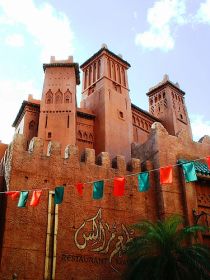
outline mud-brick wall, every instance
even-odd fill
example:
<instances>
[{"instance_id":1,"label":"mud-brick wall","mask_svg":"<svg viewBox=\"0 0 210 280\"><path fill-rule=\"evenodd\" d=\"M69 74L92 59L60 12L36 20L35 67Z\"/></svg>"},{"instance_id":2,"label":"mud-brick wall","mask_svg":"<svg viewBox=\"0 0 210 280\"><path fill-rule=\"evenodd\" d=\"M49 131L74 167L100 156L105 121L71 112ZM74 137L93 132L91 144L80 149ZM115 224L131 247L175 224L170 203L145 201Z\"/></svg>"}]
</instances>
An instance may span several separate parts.
<instances>
[{"instance_id":1,"label":"mud-brick wall","mask_svg":"<svg viewBox=\"0 0 210 280\"><path fill-rule=\"evenodd\" d=\"M79 196L75 187L76 182L89 182L104 179L110 179L116 176L122 176L140 172L140 160L132 158L127 171L127 164L122 156L117 156L111 163L108 153L102 153L95 158L95 151L87 148L80 162L77 146L70 146L66 147L65 155L61 155L60 145L52 142L47 153L43 149L43 142L35 137L29 152L24 150L24 139L18 135L11 149L11 171L9 183L10 190L27 190L45 188L53 190L55 186L65 185L64 202L58 206L58 222L56 243L54 243L55 252L55 279L120 279L126 265L126 259L122 256L124 246L134 233L128 226L143 218L157 219L157 207L153 176L151 176L151 189L144 194L137 191L137 176L126 177L125 195L121 197L113 197L113 180L105 180L104 195L101 200L92 200L92 184L85 184L83 196ZM43 279L45 263L47 228L48 190L44 190L40 204L34 208L28 206L22 209L16 207L17 202L8 198L5 217L0 279L11 279L12 273L16 272L21 279ZM145 168L153 168L148 161Z\"/></svg>"},{"instance_id":2,"label":"mud-brick wall","mask_svg":"<svg viewBox=\"0 0 210 280\"><path fill-rule=\"evenodd\" d=\"M181 132L176 136L169 135L165 128L159 123L155 123L152 127L152 131L147 142L143 145L134 145L132 150L134 156L143 160L149 159L154 163L154 168L158 168L170 165L173 165L173 184L165 184L161 186L159 182L159 171L154 172L155 179L156 183L155 184L157 192L159 216L164 217L176 213L183 215L187 224L194 224L193 209L196 209L198 205L197 200L196 186L199 185L200 176L198 182L186 183L184 181L183 174L181 166L176 166L179 159L193 160L200 159L205 163L205 157L210 155L210 136L204 136L200 142L194 142L187 133ZM209 194L210 192L210 183L208 183L209 187Z\"/></svg>"}]
</instances>

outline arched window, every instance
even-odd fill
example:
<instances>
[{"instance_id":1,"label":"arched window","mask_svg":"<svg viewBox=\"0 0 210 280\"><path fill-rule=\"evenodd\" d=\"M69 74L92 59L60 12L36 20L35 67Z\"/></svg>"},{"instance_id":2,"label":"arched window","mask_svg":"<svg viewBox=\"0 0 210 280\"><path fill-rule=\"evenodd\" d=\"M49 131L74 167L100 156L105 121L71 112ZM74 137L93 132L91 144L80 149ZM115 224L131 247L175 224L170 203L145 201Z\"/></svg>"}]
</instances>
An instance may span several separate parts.
<instances>
[{"instance_id":1,"label":"arched window","mask_svg":"<svg viewBox=\"0 0 210 280\"><path fill-rule=\"evenodd\" d=\"M46 94L45 104L46 102L46 104L50 104L53 103L53 94L50 89Z\"/></svg>"},{"instance_id":2,"label":"arched window","mask_svg":"<svg viewBox=\"0 0 210 280\"><path fill-rule=\"evenodd\" d=\"M64 102L67 103L71 103L72 101L72 93L68 90L70 89L68 89L65 94L64 97Z\"/></svg>"},{"instance_id":3,"label":"arched window","mask_svg":"<svg viewBox=\"0 0 210 280\"><path fill-rule=\"evenodd\" d=\"M108 58L107 61L108 73L108 77L111 78L111 71L110 60Z\"/></svg>"},{"instance_id":4,"label":"arched window","mask_svg":"<svg viewBox=\"0 0 210 280\"><path fill-rule=\"evenodd\" d=\"M63 96L60 90L59 89L55 96L55 103L58 104L63 102Z\"/></svg>"},{"instance_id":5,"label":"arched window","mask_svg":"<svg viewBox=\"0 0 210 280\"><path fill-rule=\"evenodd\" d=\"M29 130L33 130L35 127L35 122L32 120L29 124Z\"/></svg>"},{"instance_id":6,"label":"arched window","mask_svg":"<svg viewBox=\"0 0 210 280\"><path fill-rule=\"evenodd\" d=\"M86 132L84 132L83 136L85 140L88 140L88 136Z\"/></svg>"},{"instance_id":7,"label":"arched window","mask_svg":"<svg viewBox=\"0 0 210 280\"><path fill-rule=\"evenodd\" d=\"M93 68L93 84L96 80L96 63L94 63Z\"/></svg>"},{"instance_id":8,"label":"arched window","mask_svg":"<svg viewBox=\"0 0 210 280\"><path fill-rule=\"evenodd\" d=\"M89 87L91 85L92 81L92 66L90 66L89 69Z\"/></svg>"},{"instance_id":9,"label":"arched window","mask_svg":"<svg viewBox=\"0 0 210 280\"><path fill-rule=\"evenodd\" d=\"M101 76L101 60L99 60L98 63L97 75L97 79L99 79Z\"/></svg>"},{"instance_id":10,"label":"arched window","mask_svg":"<svg viewBox=\"0 0 210 280\"><path fill-rule=\"evenodd\" d=\"M85 76L84 89L88 88L87 87L88 75L88 70L85 71Z\"/></svg>"}]
</instances>

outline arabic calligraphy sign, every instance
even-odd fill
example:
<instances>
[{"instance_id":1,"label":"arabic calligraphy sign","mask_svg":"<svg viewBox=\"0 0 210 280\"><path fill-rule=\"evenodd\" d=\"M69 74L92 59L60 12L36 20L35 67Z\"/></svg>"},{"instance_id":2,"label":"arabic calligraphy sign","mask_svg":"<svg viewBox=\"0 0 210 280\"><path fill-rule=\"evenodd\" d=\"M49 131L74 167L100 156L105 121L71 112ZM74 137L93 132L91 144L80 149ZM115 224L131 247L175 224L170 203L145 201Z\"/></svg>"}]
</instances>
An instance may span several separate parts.
<instances>
[{"instance_id":1,"label":"arabic calligraphy sign","mask_svg":"<svg viewBox=\"0 0 210 280\"><path fill-rule=\"evenodd\" d=\"M95 253L103 255L108 255L107 259L111 266L115 271L118 271L114 265L118 264L122 264L125 262L120 262L118 258L122 257L126 244L132 239L131 237L134 232L128 229L123 223L118 226L114 222L113 226L109 224L102 219L102 209L100 208L95 216L84 221L81 225L76 231L74 237L75 244L79 250L88 250ZM77 256L67 255L66 258L75 259ZM78 256L78 260L79 258L82 256Z\"/></svg>"}]
</instances>

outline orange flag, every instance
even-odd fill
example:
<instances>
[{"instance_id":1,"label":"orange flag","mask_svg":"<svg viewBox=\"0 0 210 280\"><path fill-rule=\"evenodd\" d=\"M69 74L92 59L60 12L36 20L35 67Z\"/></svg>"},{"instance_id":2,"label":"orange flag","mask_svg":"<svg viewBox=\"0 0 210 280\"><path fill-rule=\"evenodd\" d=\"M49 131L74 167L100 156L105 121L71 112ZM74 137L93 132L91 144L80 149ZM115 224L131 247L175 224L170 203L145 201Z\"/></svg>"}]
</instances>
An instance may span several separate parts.
<instances>
[{"instance_id":1,"label":"orange flag","mask_svg":"<svg viewBox=\"0 0 210 280\"><path fill-rule=\"evenodd\" d=\"M76 186L77 190L80 196L81 195L82 197L83 191L83 186L84 188L83 183L77 183Z\"/></svg>"},{"instance_id":2,"label":"orange flag","mask_svg":"<svg viewBox=\"0 0 210 280\"><path fill-rule=\"evenodd\" d=\"M123 177L115 177L114 180L114 188L113 192L114 196L122 196L124 195L125 187L125 178Z\"/></svg>"},{"instance_id":3,"label":"orange flag","mask_svg":"<svg viewBox=\"0 0 210 280\"><path fill-rule=\"evenodd\" d=\"M210 157L209 155L206 159L208 167L209 171L210 169Z\"/></svg>"},{"instance_id":4,"label":"orange flag","mask_svg":"<svg viewBox=\"0 0 210 280\"><path fill-rule=\"evenodd\" d=\"M30 202L30 206L37 206L40 200L40 197L42 193L42 190L35 190L37 191L33 191L32 197Z\"/></svg>"},{"instance_id":5,"label":"orange flag","mask_svg":"<svg viewBox=\"0 0 210 280\"><path fill-rule=\"evenodd\" d=\"M172 166L166 166L168 167L164 167L160 168L160 184L163 184L172 183Z\"/></svg>"},{"instance_id":6,"label":"orange flag","mask_svg":"<svg viewBox=\"0 0 210 280\"><path fill-rule=\"evenodd\" d=\"M19 191L9 191L5 193L7 195L11 197L12 199L13 200L14 200L19 197L20 193Z\"/></svg>"}]
</instances>

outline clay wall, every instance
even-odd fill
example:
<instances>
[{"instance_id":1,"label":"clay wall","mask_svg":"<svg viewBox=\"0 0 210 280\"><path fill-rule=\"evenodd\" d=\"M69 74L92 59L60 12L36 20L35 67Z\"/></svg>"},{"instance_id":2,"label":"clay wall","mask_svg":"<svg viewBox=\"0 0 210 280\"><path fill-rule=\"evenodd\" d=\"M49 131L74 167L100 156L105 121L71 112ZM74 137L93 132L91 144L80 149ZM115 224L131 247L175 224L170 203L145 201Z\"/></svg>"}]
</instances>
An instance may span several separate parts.
<instances>
[{"instance_id":1,"label":"clay wall","mask_svg":"<svg viewBox=\"0 0 210 280\"><path fill-rule=\"evenodd\" d=\"M39 117L39 107L32 107L27 105L25 108L24 125L24 136L27 140L26 139L27 148L30 142L33 137L37 137L38 135Z\"/></svg>"},{"instance_id":2,"label":"clay wall","mask_svg":"<svg viewBox=\"0 0 210 280\"><path fill-rule=\"evenodd\" d=\"M147 141L151 128L151 126L154 121L152 120L144 114L137 110L133 108L132 109L132 116L133 134L133 142L139 143L142 144Z\"/></svg>"},{"instance_id":3,"label":"clay wall","mask_svg":"<svg viewBox=\"0 0 210 280\"><path fill-rule=\"evenodd\" d=\"M152 131L147 142L143 146L133 145L132 150L134 157L144 160L151 160L156 168L172 165L176 165L179 159L193 160L209 156L210 152L210 138L205 136L202 142L193 142L187 132L180 133L177 137L169 135L165 128L159 123L154 123L152 127ZM176 213L180 214L184 216L187 224L194 224L193 209L198 209L199 192L200 178L198 182L185 183L182 170L180 166L175 166L173 169L173 183L160 186L159 179L159 175L158 171L153 172L156 179L156 187L159 204L158 208L160 217L164 217ZM208 200L208 207L210 207L210 201ZM209 191L209 182L208 185L208 193Z\"/></svg>"},{"instance_id":4,"label":"clay wall","mask_svg":"<svg viewBox=\"0 0 210 280\"><path fill-rule=\"evenodd\" d=\"M0 142L0 162L3 157L6 150L8 146L9 145Z\"/></svg>"},{"instance_id":5,"label":"clay wall","mask_svg":"<svg viewBox=\"0 0 210 280\"><path fill-rule=\"evenodd\" d=\"M80 155L84 150L86 148L94 148L94 119L91 119L87 117L82 116L77 114L76 122L77 128L76 127L77 134L76 138L77 136L76 145L78 146Z\"/></svg>"},{"instance_id":6,"label":"clay wall","mask_svg":"<svg viewBox=\"0 0 210 280\"><path fill-rule=\"evenodd\" d=\"M10 190L24 190L42 188L49 188L53 190L55 186L65 185L64 202L58 206L58 222L55 279L120 279L125 267L126 259L122 255L124 246L134 233L127 227L142 218L157 219L157 208L153 177L151 177L151 188L148 192L140 193L137 189L137 176L126 177L126 188L124 197L113 197L113 181L105 181L104 194L102 200L92 200L92 184L85 185L83 197L79 196L74 185L77 182L89 182L139 172L141 169L139 160L132 159L129 165L129 171L127 171L126 164L123 156L117 156L111 164L108 153L103 153L95 159L95 151L87 148L84 155L83 162L79 162L79 151L75 146L68 146L65 152L65 159L61 154L60 144L52 143L47 155L43 153L44 142L36 137L29 153L23 149L25 142L19 134L12 147L12 168L10 176ZM7 198L7 207L5 215L5 227L1 263L0 279L10 279L13 272L17 273L20 279L43 279L45 259L47 228L47 220L48 190L43 192L40 205L34 208L28 206L22 209L16 206L17 202ZM147 168L151 169L151 163L147 163Z\"/></svg>"}]
</instances>

